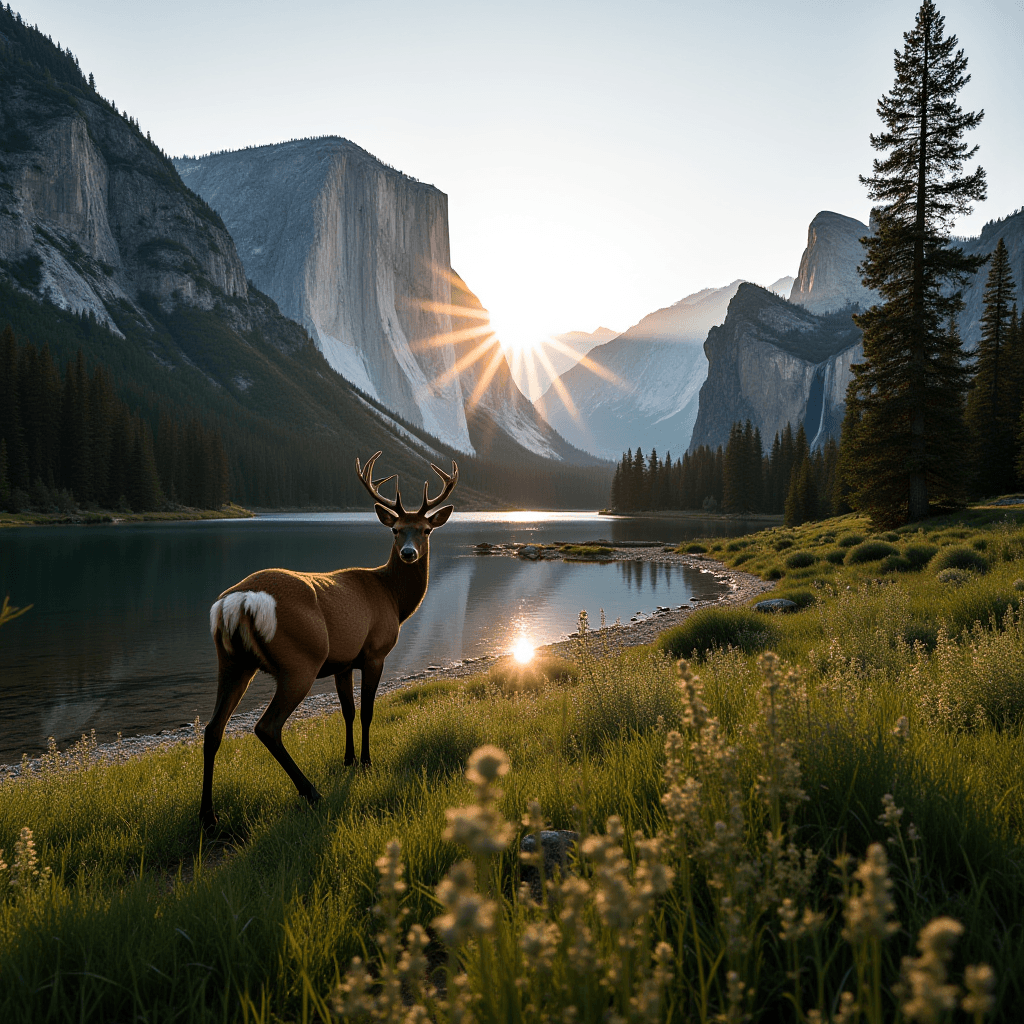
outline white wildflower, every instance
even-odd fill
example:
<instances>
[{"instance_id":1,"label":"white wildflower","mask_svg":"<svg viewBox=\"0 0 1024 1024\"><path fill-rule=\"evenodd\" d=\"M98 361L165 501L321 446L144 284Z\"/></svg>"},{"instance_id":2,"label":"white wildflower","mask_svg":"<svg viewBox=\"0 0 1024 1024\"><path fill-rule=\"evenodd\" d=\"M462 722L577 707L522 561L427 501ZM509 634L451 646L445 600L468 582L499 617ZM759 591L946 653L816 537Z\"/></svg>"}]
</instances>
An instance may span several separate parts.
<instances>
[{"instance_id":1,"label":"white wildflower","mask_svg":"<svg viewBox=\"0 0 1024 1024\"><path fill-rule=\"evenodd\" d=\"M940 917L929 922L920 932L917 945L921 955L916 958L904 957L902 968L903 981L897 993L903 998L902 1009L909 1019L924 1024L936 1024L945 1017L947 1012L955 1008L959 991L957 986L947 983L946 966L952 955L954 945L965 930L960 923L949 917Z\"/></svg>"}]
</instances>

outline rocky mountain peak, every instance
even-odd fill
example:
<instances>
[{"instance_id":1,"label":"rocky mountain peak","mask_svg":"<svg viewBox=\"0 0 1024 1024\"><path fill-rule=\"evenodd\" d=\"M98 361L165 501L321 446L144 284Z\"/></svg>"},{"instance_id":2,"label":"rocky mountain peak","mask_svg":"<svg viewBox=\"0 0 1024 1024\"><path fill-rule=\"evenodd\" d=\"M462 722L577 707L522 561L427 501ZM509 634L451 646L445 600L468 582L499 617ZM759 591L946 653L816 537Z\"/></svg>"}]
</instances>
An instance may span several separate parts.
<instances>
[{"instance_id":1,"label":"rocky mountain peak","mask_svg":"<svg viewBox=\"0 0 1024 1024\"><path fill-rule=\"evenodd\" d=\"M814 313L825 313L856 304L866 309L878 299L875 293L863 286L857 268L864 258L864 250L859 239L871 233L869 227L856 219L830 211L822 211L816 215L809 225L807 245L801 258L799 271L789 296L790 300L803 306Z\"/></svg>"}]
</instances>

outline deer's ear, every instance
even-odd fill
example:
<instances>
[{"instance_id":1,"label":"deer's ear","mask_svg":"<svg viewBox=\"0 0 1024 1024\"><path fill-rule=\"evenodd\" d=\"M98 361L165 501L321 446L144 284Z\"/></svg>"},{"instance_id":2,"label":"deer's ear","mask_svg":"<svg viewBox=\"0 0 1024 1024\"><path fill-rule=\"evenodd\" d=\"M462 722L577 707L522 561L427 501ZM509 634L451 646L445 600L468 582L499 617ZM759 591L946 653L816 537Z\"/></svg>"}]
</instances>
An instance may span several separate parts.
<instances>
[{"instance_id":1,"label":"deer's ear","mask_svg":"<svg viewBox=\"0 0 1024 1024\"><path fill-rule=\"evenodd\" d=\"M447 522L454 509L454 505L449 505L441 507L430 516L426 518L432 529L442 526Z\"/></svg>"},{"instance_id":2,"label":"deer's ear","mask_svg":"<svg viewBox=\"0 0 1024 1024\"><path fill-rule=\"evenodd\" d=\"M380 522L384 525L390 528L396 524L399 518L398 515L377 502L374 507L375 511Z\"/></svg>"}]
</instances>

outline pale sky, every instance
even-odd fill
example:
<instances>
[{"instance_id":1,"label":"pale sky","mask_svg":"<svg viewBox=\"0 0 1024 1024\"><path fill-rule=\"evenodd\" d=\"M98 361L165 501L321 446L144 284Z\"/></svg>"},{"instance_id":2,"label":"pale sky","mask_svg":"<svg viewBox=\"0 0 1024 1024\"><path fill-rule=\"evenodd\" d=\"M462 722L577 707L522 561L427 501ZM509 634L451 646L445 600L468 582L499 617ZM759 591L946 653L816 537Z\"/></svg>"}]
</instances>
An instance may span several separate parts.
<instances>
[{"instance_id":1,"label":"pale sky","mask_svg":"<svg viewBox=\"0 0 1024 1024\"><path fill-rule=\"evenodd\" d=\"M191 155L316 135L340 135L449 196L452 264L491 312L503 340L525 341L571 330L625 329L646 314L697 290L741 277L765 284L797 271L810 219L823 208L867 220L869 202L856 176L872 169L868 134L879 129L875 102L894 83L893 52L913 23L919 0L726 0L691 2L517 0L513 3L320 0L22 0L11 7L76 54L103 94L132 116L171 155ZM938 7L966 53L973 79L960 96L965 109L986 109L985 121L972 135L988 173L989 200L957 229L967 235L1024 204L1024 0L939 0Z\"/></svg>"}]
</instances>

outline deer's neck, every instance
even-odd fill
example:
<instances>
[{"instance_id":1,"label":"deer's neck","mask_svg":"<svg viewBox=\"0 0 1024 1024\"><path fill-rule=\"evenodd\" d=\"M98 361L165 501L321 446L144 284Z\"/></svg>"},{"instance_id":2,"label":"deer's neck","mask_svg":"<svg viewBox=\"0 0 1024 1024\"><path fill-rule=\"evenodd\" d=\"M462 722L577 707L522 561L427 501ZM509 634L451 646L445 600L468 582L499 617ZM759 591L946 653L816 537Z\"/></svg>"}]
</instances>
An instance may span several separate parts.
<instances>
[{"instance_id":1,"label":"deer's neck","mask_svg":"<svg viewBox=\"0 0 1024 1024\"><path fill-rule=\"evenodd\" d=\"M429 571L429 548L415 563L408 563L402 560L393 546L388 562L378 572L382 580L395 597L398 608L399 621L403 622L415 612L427 591Z\"/></svg>"}]
</instances>

